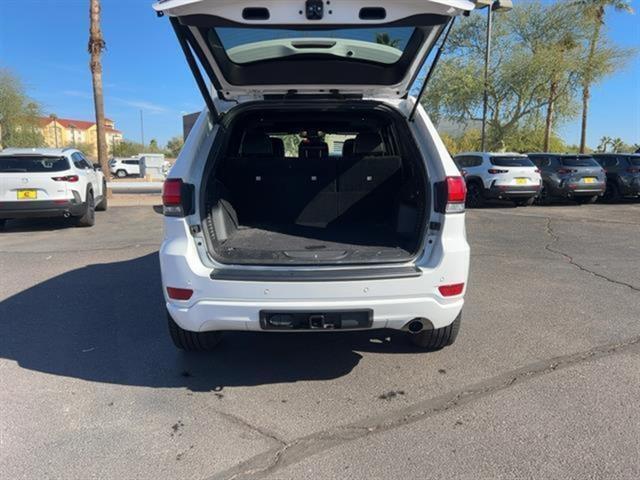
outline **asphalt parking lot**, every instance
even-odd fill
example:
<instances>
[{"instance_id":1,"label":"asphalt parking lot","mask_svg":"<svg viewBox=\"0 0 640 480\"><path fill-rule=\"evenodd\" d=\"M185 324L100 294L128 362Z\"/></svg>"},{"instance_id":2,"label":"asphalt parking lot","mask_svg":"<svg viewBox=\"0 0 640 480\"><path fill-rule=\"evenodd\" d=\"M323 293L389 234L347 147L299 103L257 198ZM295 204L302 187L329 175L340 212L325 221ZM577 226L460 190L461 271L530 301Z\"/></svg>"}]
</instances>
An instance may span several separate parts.
<instances>
[{"instance_id":1,"label":"asphalt parking lot","mask_svg":"<svg viewBox=\"0 0 640 480\"><path fill-rule=\"evenodd\" d=\"M143 479L172 478L364 479L485 478L640 478L640 202L619 205L562 206L473 210L467 213L468 238L472 246L471 275L461 333L454 347L431 353L416 352L402 337L384 332L312 335L228 334L218 351L206 355L176 352L167 335L156 253L162 238L161 219L149 206L112 208L98 215L93 229L70 229L52 221L12 222L0 236L0 470L2 478Z\"/></svg>"}]
</instances>

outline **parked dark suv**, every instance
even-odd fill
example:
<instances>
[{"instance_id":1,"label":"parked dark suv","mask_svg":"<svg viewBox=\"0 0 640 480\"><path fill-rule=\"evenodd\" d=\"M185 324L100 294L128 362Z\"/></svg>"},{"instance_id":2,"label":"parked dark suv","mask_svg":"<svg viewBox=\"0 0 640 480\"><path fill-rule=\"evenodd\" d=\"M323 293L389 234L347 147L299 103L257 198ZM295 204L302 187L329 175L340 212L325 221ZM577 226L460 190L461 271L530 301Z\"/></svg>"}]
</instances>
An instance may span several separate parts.
<instances>
[{"instance_id":1,"label":"parked dark suv","mask_svg":"<svg viewBox=\"0 0 640 480\"><path fill-rule=\"evenodd\" d=\"M626 154L612 153L610 154L596 154L593 156L606 172L607 182L607 186L604 198L607 201L616 201L623 197L640 197L640 154Z\"/></svg>"},{"instance_id":2,"label":"parked dark suv","mask_svg":"<svg viewBox=\"0 0 640 480\"><path fill-rule=\"evenodd\" d=\"M572 199L579 203L593 203L604 194L606 186L605 172L592 156L586 155L545 153L533 153L528 155L533 162L541 171L543 186L538 198L538 204L549 204L555 199Z\"/></svg>"}]
</instances>

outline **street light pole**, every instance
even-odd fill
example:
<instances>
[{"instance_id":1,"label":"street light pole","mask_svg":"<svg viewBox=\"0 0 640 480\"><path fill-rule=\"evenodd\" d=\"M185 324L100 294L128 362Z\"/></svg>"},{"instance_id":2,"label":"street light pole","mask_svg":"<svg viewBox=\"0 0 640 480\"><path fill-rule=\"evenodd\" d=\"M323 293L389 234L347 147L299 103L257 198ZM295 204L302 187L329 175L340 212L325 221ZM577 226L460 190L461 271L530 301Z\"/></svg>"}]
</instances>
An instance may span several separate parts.
<instances>
[{"instance_id":1,"label":"street light pole","mask_svg":"<svg viewBox=\"0 0 640 480\"><path fill-rule=\"evenodd\" d=\"M485 54L484 77L483 100L482 128L481 139L481 151L486 151L486 127L488 104L489 73L489 66L491 50L492 19L493 9L493 1L487 8L487 19L486 42Z\"/></svg>"}]
</instances>

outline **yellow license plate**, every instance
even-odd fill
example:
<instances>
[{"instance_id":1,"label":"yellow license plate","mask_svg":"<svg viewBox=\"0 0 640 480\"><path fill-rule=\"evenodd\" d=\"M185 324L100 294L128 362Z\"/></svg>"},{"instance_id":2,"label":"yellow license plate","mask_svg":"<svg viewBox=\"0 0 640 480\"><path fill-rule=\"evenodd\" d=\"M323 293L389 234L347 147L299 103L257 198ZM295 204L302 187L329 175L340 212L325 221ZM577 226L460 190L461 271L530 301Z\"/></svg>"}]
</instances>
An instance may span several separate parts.
<instances>
[{"instance_id":1,"label":"yellow license plate","mask_svg":"<svg viewBox=\"0 0 640 480\"><path fill-rule=\"evenodd\" d=\"M516 178L516 184L520 185L525 184L527 184L527 179L525 178Z\"/></svg>"},{"instance_id":2,"label":"yellow license plate","mask_svg":"<svg viewBox=\"0 0 640 480\"><path fill-rule=\"evenodd\" d=\"M37 190L31 189L29 190L18 190L17 193L17 199L20 200L33 199L37 199Z\"/></svg>"},{"instance_id":3,"label":"yellow license plate","mask_svg":"<svg viewBox=\"0 0 640 480\"><path fill-rule=\"evenodd\" d=\"M586 177L583 179L585 183L596 183L596 178L592 177Z\"/></svg>"}]
</instances>

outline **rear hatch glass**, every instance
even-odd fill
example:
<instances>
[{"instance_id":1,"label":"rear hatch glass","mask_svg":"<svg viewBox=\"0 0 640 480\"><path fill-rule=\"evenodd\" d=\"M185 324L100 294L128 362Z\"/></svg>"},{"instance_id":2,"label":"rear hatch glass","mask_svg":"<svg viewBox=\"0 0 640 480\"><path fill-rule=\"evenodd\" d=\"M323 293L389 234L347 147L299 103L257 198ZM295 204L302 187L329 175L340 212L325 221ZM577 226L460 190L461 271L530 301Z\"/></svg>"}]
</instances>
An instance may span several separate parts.
<instances>
[{"instance_id":1,"label":"rear hatch glass","mask_svg":"<svg viewBox=\"0 0 640 480\"><path fill-rule=\"evenodd\" d=\"M210 34L216 33L230 61L237 64L242 64L301 55L318 55L331 56L349 60L368 61L386 64L393 64L399 61L416 29L411 27L388 27L310 31L287 29L243 28L220 27L211 30Z\"/></svg>"},{"instance_id":2,"label":"rear hatch glass","mask_svg":"<svg viewBox=\"0 0 640 480\"><path fill-rule=\"evenodd\" d=\"M636 166L640 166L640 157L629 157L629 161L631 165Z\"/></svg>"},{"instance_id":3,"label":"rear hatch glass","mask_svg":"<svg viewBox=\"0 0 640 480\"><path fill-rule=\"evenodd\" d=\"M67 158L63 157L24 156L0 156L0 173L26 173L59 172L64 171L70 168Z\"/></svg>"},{"instance_id":4,"label":"rear hatch glass","mask_svg":"<svg viewBox=\"0 0 640 480\"><path fill-rule=\"evenodd\" d=\"M190 58L193 52L222 99L243 99L270 96L289 96L293 93L308 95L333 93L363 97L405 98L429 53L451 18L474 9L475 4L467 0L395 0L391 2L381 0L320 2L322 13L316 17L305 13L305 2L298 0L263 0L257 4L243 0L164 0L153 6L157 11L169 16L192 70L197 62Z\"/></svg>"},{"instance_id":5,"label":"rear hatch glass","mask_svg":"<svg viewBox=\"0 0 640 480\"><path fill-rule=\"evenodd\" d=\"M523 157L515 156L511 157L507 156L500 156L498 157L491 157L490 161L492 165L506 167L535 167L531 160L527 157Z\"/></svg>"},{"instance_id":6,"label":"rear hatch glass","mask_svg":"<svg viewBox=\"0 0 640 480\"><path fill-rule=\"evenodd\" d=\"M561 157L560 162L563 166L572 167L599 167L599 164L591 157Z\"/></svg>"}]
</instances>

